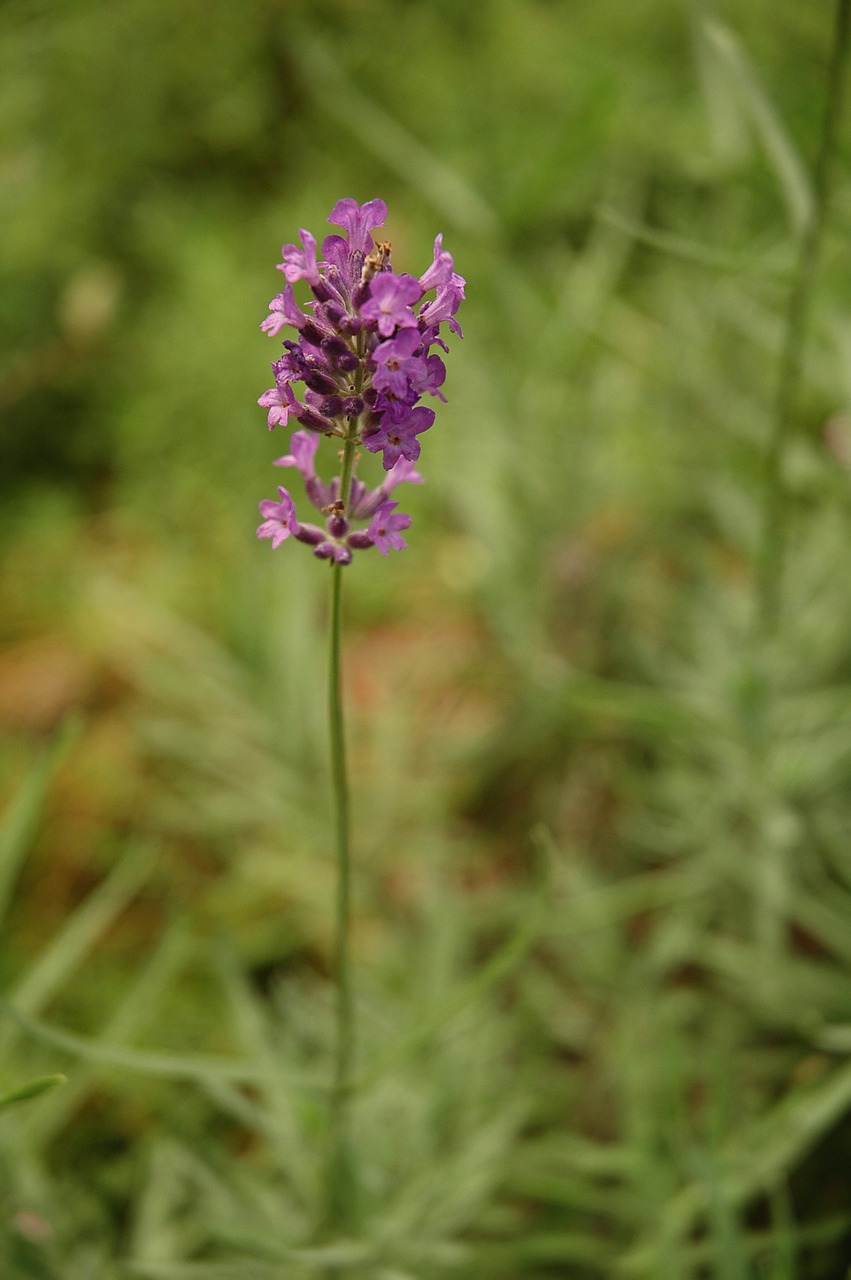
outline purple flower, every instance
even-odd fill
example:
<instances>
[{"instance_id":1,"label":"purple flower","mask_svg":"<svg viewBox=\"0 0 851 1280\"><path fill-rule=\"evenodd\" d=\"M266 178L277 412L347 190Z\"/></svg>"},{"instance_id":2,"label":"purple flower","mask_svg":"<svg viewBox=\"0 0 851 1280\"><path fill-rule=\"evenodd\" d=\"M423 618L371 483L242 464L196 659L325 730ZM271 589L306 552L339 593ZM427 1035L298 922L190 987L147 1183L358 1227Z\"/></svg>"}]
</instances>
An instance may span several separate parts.
<instances>
[{"instance_id":1,"label":"purple flower","mask_svg":"<svg viewBox=\"0 0 851 1280\"><path fill-rule=\"evenodd\" d=\"M300 234L304 248L300 250L296 245L282 245L282 253L283 261L277 268L283 272L288 282L292 283L303 278L311 285L319 284L320 278L316 256L316 241L309 231L301 229Z\"/></svg>"},{"instance_id":2,"label":"purple flower","mask_svg":"<svg viewBox=\"0 0 851 1280\"><path fill-rule=\"evenodd\" d=\"M291 438L291 453L275 460L273 465L298 468L305 482L305 489L310 502L321 512L332 503L332 495L328 486L324 484L316 474L314 460L319 444L319 435L306 431L296 431Z\"/></svg>"},{"instance_id":3,"label":"purple flower","mask_svg":"<svg viewBox=\"0 0 851 1280\"><path fill-rule=\"evenodd\" d=\"M439 356L432 354L427 357L414 372L411 378L411 386L418 395L427 392L436 396L445 403L445 398L439 390L445 380L446 372L445 365Z\"/></svg>"},{"instance_id":4,"label":"purple flower","mask_svg":"<svg viewBox=\"0 0 851 1280\"><path fill-rule=\"evenodd\" d=\"M454 315L465 295L465 282L462 277L453 275L450 281L438 289L435 300L420 310L418 317L418 322L428 327L434 326L448 320L452 331L463 337L460 327L454 319Z\"/></svg>"},{"instance_id":5,"label":"purple flower","mask_svg":"<svg viewBox=\"0 0 851 1280\"><path fill-rule=\"evenodd\" d=\"M394 501L388 501L381 504L375 512L368 526L367 533L381 554L386 556L390 549L403 549L408 545L401 536L400 530L409 528L412 517L403 513L392 514L398 503Z\"/></svg>"},{"instance_id":6,"label":"purple flower","mask_svg":"<svg viewBox=\"0 0 851 1280\"><path fill-rule=\"evenodd\" d=\"M391 272L382 272L375 276L369 283L370 297L360 308L362 317L378 321L378 333L388 339L397 327L416 327L418 322L410 306L422 297L422 290L418 281L406 274L396 275Z\"/></svg>"},{"instance_id":7,"label":"purple flower","mask_svg":"<svg viewBox=\"0 0 851 1280\"><path fill-rule=\"evenodd\" d=\"M258 400L258 404L268 408L267 422L270 431L277 425L285 426L290 415L299 408L298 403L289 385L284 382L277 382L275 387L266 391Z\"/></svg>"},{"instance_id":8,"label":"purple flower","mask_svg":"<svg viewBox=\"0 0 851 1280\"><path fill-rule=\"evenodd\" d=\"M454 265L452 256L442 249L442 233L436 237L434 244L434 259L432 264L428 269L419 279L419 283L423 292L446 285L452 278Z\"/></svg>"},{"instance_id":9,"label":"purple flower","mask_svg":"<svg viewBox=\"0 0 851 1280\"><path fill-rule=\"evenodd\" d=\"M274 297L269 305L270 314L260 325L261 330L272 335L276 335L285 324L300 330L307 324L307 316L300 310L295 302L292 287L289 283L283 292Z\"/></svg>"},{"instance_id":10,"label":"purple flower","mask_svg":"<svg viewBox=\"0 0 851 1280\"><path fill-rule=\"evenodd\" d=\"M360 492L351 500L351 515L354 520L370 519L379 506L399 484L407 482L419 484L424 483L423 477L416 471L412 462L404 457L400 457L389 472L385 476L380 486L368 492L365 486L360 485Z\"/></svg>"},{"instance_id":11,"label":"purple flower","mask_svg":"<svg viewBox=\"0 0 851 1280\"><path fill-rule=\"evenodd\" d=\"M399 399L404 399L412 383L428 374L423 357L413 355L421 343L419 331L415 328L407 328L392 338L378 345L373 354L376 370L371 383L376 389Z\"/></svg>"},{"instance_id":12,"label":"purple flower","mask_svg":"<svg viewBox=\"0 0 851 1280\"><path fill-rule=\"evenodd\" d=\"M281 387L285 384L295 382L304 381L310 370L301 347L293 343L287 343L289 348L282 357L272 363L272 368L277 386Z\"/></svg>"},{"instance_id":13,"label":"purple flower","mask_svg":"<svg viewBox=\"0 0 851 1280\"><path fill-rule=\"evenodd\" d=\"M316 477L314 461L319 443L319 436L303 431L296 431L293 435L291 441L291 453L276 460L273 465L296 467L306 481Z\"/></svg>"},{"instance_id":14,"label":"purple flower","mask_svg":"<svg viewBox=\"0 0 851 1280\"><path fill-rule=\"evenodd\" d=\"M401 483L411 483L420 484L424 483L423 477L418 473L409 459L403 457L398 460L382 481L379 491L386 496L391 492Z\"/></svg>"},{"instance_id":15,"label":"purple flower","mask_svg":"<svg viewBox=\"0 0 851 1280\"><path fill-rule=\"evenodd\" d=\"M402 456L413 463L419 458L421 449L416 436L431 428L435 418L434 411L424 406L411 407L391 402L383 414L379 425L373 434L364 437L364 444L370 452L383 451L383 467L389 471Z\"/></svg>"},{"instance_id":16,"label":"purple flower","mask_svg":"<svg viewBox=\"0 0 851 1280\"><path fill-rule=\"evenodd\" d=\"M347 234L349 251L368 254L374 245L369 232L384 225L387 215L386 203L379 199L374 199L361 206L352 198L344 198L336 203L327 221L332 224L343 228Z\"/></svg>"},{"instance_id":17,"label":"purple flower","mask_svg":"<svg viewBox=\"0 0 851 1280\"><path fill-rule=\"evenodd\" d=\"M273 549L277 547L292 534L297 534L299 527L295 515L294 502L286 489L279 486L280 503L273 500L262 500L259 505L260 514L264 517L264 522L256 530L258 538L271 539Z\"/></svg>"},{"instance_id":18,"label":"purple flower","mask_svg":"<svg viewBox=\"0 0 851 1280\"><path fill-rule=\"evenodd\" d=\"M349 246L345 238L336 234L332 234L325 237L322 243L322 253L327 265L335 270L340 277L346 282L349 287L354 283L352 270L353 264Z\"/></svg>"},{"instance_id":19,"label":"purple flower","mask_svg":"<svg viewBox=\"0 0 851 1280\"><path fill-rule=\"evenodd\" d=\"M419 402L426 393L441 399L447 369L433 347L449 352L441 330L462 334L455 317L466 286L439 234L434 243L432 262L419 278L392 270L390 243L373 241L372 233L385 222L387 211L382 199L361 203L346 197L336 203L328 220L342 231L326 236L318 259L316 238L307 230L301 230L301 245L284 244L279 268L286 277L286 288L272 300L261 330L274 337L286 326L294 332L273 364L276 385L260 397L270 428L295 418L301 428L293 433L289 452L276 460L275 465L296 468L303 480L307 498L324 518L324 527L298 522L290 493L280 488L280 502L264 501L259 535L277 545L290 536L310 546L318 557L341 565L350 563L355 551L377 546L382 554L405 545L400 532L411 524L389 499L398 484L423 482L413 465L421 453L420 437L434 424L435 412ZM341 488L342 471L326 481L315 467L322 435L335 438L333 462L343 458L345 474L351 478L344 493ZM357 475L357 448L382 455L384 481L370 489ZM313 295L301 307L296 302L293 285L303 279Z\"/></svg>"}]
</instances>

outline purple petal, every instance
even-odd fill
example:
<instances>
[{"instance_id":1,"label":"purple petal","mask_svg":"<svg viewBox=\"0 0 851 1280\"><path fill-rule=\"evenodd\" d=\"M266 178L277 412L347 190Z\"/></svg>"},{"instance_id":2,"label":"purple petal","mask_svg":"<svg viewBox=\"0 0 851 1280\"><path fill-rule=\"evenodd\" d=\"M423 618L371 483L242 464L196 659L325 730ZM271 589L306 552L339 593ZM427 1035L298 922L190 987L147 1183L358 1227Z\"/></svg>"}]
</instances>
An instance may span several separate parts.
<instances>
[{"instance_id":1,"label":"purple petal","mask_svg":"<svg viewBox=\"0 0 851 1280\"><path fill-rule=\"evenodd\" d=\"M262 500L259 505L260 514L264 517L264 522L256 530L258 538L271 539L273 548L277 547L292 534L296 534L299 529L292 498L286 489L279 486L278 490L280 501Z\"/></svg>"},{"instance_id":2,"label":"purple petal","mask_svg":"<svg viewBox=\"0 0 851 1280\"><path fill-rule=\"evenodd\" d=\"M408 545L401 536L400 530L408 528L411 523L411 517L403 513L393 513L398 504L394 501L389 501L381 504L372 517L367 532L382 555L386 555L390 549L403 549Z\"/></svg>"},{"instance_id":3,"label":"purple petal","mask_svg":"<svg viewBox=\"0 0 851 1280\"><path fill-rule=\"evenodd\" d=\"M278 265L278 269L282 270L288 282L292 283L303 278L307 280L310 285L318 284L320 280L316 256L316 241L310 232L300 228L300 234L304 248L300 249L293 245L283 245L282 250L282 263Z\"/></svg>"},{"instance_id":4,"label":"purple petal","mask_svg":"<svg viewBox=\"0 0 851 1280\"><path fill-rule=\"evenodd\" d=\"M432 264L418 280L423 292L443 286L449 283L452 277L454 263L451 255L442 249L442 233L436 237L434 244L434 259Z\"/></svg>"},{"instance_id":5,"label":"purple petal","mask_svg":"<svg viewBox=\"0 0 851 1280\"><path fill-rule=\"evenodd\" d=\"M342 227L347 233L349 251L367 254L374 245L369 232L384 224L387 214L386 204L381 199L374 199L361 206L352 198L343 198L335 204L327 221L333 225Z\"/></svg>"},{"instance_id":6,"label":"purple petal","mask_svg":"<svg viewBox=\"0 0 851 1280\"><path fill-rule=\"evenodd\" d=\"M315 476L314 458L318 449L319 441L318 435L304 431L295 431L291 439L291 453L274 461L274 465L296 467L306 480Z\"/></svg>"},{"instance_id":7,"label":"purple petal","mask_svg":"<svg viewBox=\"0 0 851 1280\"><path fill-rule=\"evenodd\" d=\"M418 321L411 309L411 304L417 302L422 295L422 289L418 281L406 274L396 275L391 272L383 272L373 277L369 284L370 296L359 309L363 318L376 321L379 333L386 338L391 337L397 327L415 327Z\"/></svg>"}]
</instances>

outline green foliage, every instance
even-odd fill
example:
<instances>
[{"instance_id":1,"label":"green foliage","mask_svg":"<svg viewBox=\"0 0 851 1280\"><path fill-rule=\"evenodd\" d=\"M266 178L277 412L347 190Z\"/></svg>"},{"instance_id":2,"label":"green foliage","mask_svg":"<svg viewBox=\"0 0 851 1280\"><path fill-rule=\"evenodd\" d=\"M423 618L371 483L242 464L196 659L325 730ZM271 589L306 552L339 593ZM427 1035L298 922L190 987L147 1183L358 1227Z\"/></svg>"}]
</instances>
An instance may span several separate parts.
<instances>
[{"instance_id":1,"label":"green foliage","mask_svg":"<svg viewBox=\"0 0 851 1280\"><path fill-rule=\"evenodd\" d=\"M837 1280L851 1264L851 860L851 629L848 371L847 154L841 154L801 387L782 473L788 500L781 625L768 636L754 626L766 451L798 235L808 219L830 36L827 8L782 0L680 6L668 0L311 1L8 1L0 10L0 350L0 444L5 458L0 583L0 916L0 1275L11 1280L313 1280L556 1280ZM389 203L395 260L416 272L440 229L469 283L463 324L405 555L358 565L345 599L355 839L355 964L359 1027L353 1122L359 1229L347 1240L322 1235L332 1010L330 983L333 876L324 719L325 574L309 556L254 544L252 511L272 490L259 396L274 347L260 333L279 245L348 194Z\"/></svg>"}]
</instances>

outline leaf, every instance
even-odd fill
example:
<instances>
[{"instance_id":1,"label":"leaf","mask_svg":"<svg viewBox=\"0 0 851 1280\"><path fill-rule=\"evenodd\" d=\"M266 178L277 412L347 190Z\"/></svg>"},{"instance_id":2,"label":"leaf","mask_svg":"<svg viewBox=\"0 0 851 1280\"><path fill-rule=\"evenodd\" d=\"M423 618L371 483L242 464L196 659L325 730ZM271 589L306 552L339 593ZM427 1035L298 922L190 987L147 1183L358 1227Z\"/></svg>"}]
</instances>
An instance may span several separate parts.
<instances>
[{"instance_id":1,"label":"leaf","mask_svg":"<svg viewBox=\"0 0 851 1280\"><path fill-rule=\"evenodd\" d=\"M131 848L109 874L77 909L39 958L11 992L10 998L19 1012L36 1014L49 1002L108 927L135 895L151 871L157 853L149 845L138 845Z\"/></svg>"},{"instance_id":2,"label":"leaf","mask_svg":"<svg viewBox=\"0 0 851 1280\"><path fill-rule=\"evenodd\" d=\"M36 1078L10 1091L4 1095L0 1096L0 1110L18 1103L38 1096L52 1089L57 1085L65 1083L66 1078L61 1072Z\"/></svg>"},{"instance_id":3,"label":"leaf","mask_svg":"<svg viewBox=\"0 0 851 1280\"><path fill-rule=\"evenodd\" d=\"M756 71L733 32L717 18L702 15L699 25L699 36L727 74L750 121L761 142L773 170L786 206L790 224L795 233L801 233L811 220L814 210L814 196L808 172L774 105L771 101Z\"/></svg>"},{"instance_id":4,"label":"leaf","mask_svg":"<svg viewBox=\"0 0 851 1280\"><path fill-rule=\"evenodd\" d=\"M4 1014L37 1038L75 1055L128 1070L159 1076L203 1081L209 1078L247 1082L280 1079L280 1075L249 1061L219 1057L136 1050L89 1039L50 1025L24 1013L5 1001L0 1001L0 1015ZM286 1080L288 1085L320 1090L324 1088L321 1082L311 1077L297 1079L287 1075Z\"/></svg>"},{"instance_id":5,"label":"leaf","mask_svg":"<svg viewBox=\"0 0 851 1280\"><path fill-rule=\"evenodd\" d=\"M56 735L52 743L35 764L19 788L0 828L0 922L5 918L18 873L37 833L49 787L61 762L79 734L81 723L78 717L70 717Z\"/></svg>"},{"instance_id":6,"label":"leaf","mask_svg":"<svg viewBox=\"0 0 851 1280\"><path fill-rule=\"evenodd\" d=\"M626 1275L646 1275L661 1262L662 1240L685 1240L711 1208L713 1197L722 1197L725 1204L731 1207L742 1206L758 1195L767 1193L787 1179L817 1141L846 1114L851 1106L851 1066L844 1065L814 1087L800 1090L784 1098L767 1114L739 1135L721 1156L716 1182L693 1181L674 1195L663 1210L652 1239L633 1249L623 1260L622 1269Z\"/></svg>"}]
</instances>

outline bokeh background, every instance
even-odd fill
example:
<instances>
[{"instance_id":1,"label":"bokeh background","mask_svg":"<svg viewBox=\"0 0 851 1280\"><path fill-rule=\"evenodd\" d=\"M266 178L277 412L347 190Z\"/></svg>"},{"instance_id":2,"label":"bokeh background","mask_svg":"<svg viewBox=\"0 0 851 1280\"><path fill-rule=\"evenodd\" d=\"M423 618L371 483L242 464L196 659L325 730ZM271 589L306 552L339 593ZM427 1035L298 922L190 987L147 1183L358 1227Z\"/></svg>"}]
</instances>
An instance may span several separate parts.
<instances>
[{"instance_id":1,"label":"bokeh background","mask_svg":"<svg viewBox=\"0 0 851 1280\"><path fill-rule=\"evenodd\" d=\"M0 1112L0 1272L11 1280L235 1280L634 1277L650 1280L842 1280L851 1264L851 578L851 307L849 137L840 129L833 199L784 474L783 598L779 626L755 630L767 455L796 249L810 214L834 19L828 0L478 0L6 0L0 11L0 642L1 1087L61 1071L66 1084ZM260 333L282 244L322 225L340 196L386 199L396 269L421 274L439 230L469 284L437 424L422 442L425 484L405 496L414 521L404 555L361 557L347 576L346 676L354 789L359 1082L354 1118L363 1221L353 1241L320 1245L333 889L324 702L327 571L301 547L256 541L256 502L273 494L286 435L268 436L257 404L279 344Z\"/></svg>"}]
</instances>

